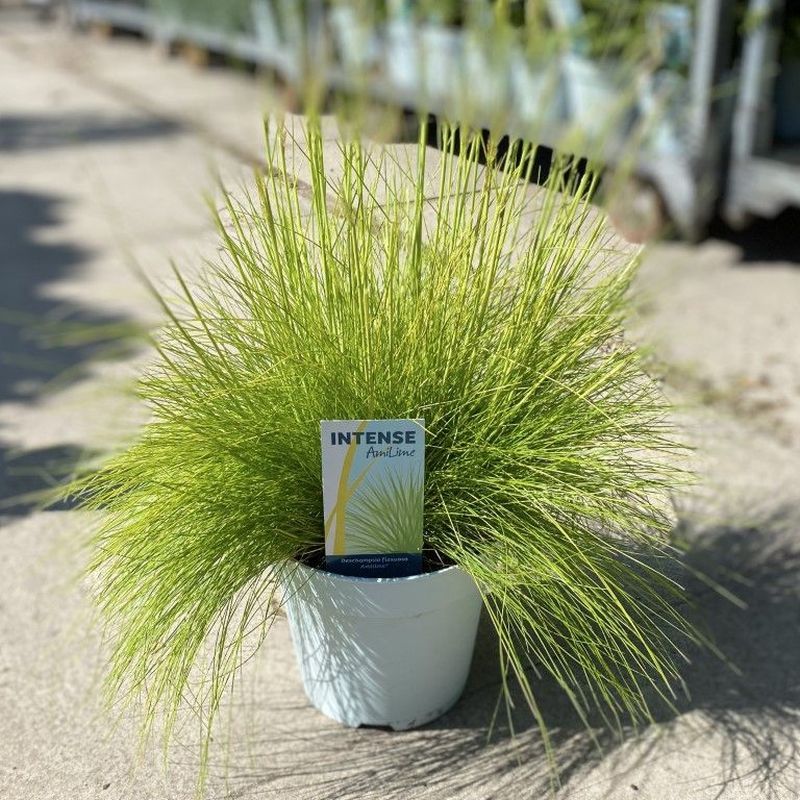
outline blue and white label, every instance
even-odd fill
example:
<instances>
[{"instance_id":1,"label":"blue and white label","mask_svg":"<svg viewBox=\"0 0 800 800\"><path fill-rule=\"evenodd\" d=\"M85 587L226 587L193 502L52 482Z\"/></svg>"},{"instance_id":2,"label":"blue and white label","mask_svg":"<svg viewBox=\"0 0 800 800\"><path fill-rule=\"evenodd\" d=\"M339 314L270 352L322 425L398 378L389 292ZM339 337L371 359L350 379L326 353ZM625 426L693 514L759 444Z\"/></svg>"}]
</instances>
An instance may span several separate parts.
<instances>
[{"instance_id":1,"label":"blue and white label","mask_svg":"<svg viewBox=\"0 0 800 800\"><path fill-rule=\"evenodd\" d=\"M420 573L422 558L425 434L424 420L327 420L321 422L323 495L325 529L326 561L329 570L343 574L371 577L399 577Z\"/></svg>"}]
</instances>

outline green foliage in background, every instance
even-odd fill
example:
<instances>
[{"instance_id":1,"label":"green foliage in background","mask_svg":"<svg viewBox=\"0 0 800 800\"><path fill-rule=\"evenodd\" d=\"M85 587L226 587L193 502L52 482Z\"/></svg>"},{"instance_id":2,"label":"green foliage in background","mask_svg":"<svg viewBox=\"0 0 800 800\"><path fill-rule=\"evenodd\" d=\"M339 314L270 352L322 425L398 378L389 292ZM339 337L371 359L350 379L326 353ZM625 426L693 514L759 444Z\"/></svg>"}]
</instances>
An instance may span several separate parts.
<instances>
[{"instance_id":1,"label":"green foliage in background","mask_svg":"<svg viewBox=\"0 0 800 800\"><path fill-rule=\"evenodd\" d=\"M426 171L427 147L371 148L356 140L324 144L318 126L310 122L308 137L295 143L283 128L267 136L267 166L250 194L227 193L217 219L222 254L192 286L176 272L177 296L160 296L168 322L158 337L156 362L141 381L141 395L153 416L136 441L76 487L86 506L103 512L91 569L112 650L108 686L111 696L142 700L148 725L159 719L168 737L184 702L200 716L207 747L215 715L241 664L250 634L258 645L274 619L276 583L296 559L323 549L319 423L321 419L425 418L426 422L425 545L474 576L498 636L504 683L515 680L546 736L547 724L537 708L537 674L545 673L562 688L583 720L598 708L610 725L650 717L649 696L670 702L684 643L694 635L680 612L681 588L652 564L654 552L668 560L669 493L683 482L665 400L621 332L637 257L619 252L603 220L586 201L589 178L562 194L563 185L535 188L525 180L533 168L533 148L516 142L505 161L480 137L444 131L440 150Z\"/></svg>"}]
</instances>

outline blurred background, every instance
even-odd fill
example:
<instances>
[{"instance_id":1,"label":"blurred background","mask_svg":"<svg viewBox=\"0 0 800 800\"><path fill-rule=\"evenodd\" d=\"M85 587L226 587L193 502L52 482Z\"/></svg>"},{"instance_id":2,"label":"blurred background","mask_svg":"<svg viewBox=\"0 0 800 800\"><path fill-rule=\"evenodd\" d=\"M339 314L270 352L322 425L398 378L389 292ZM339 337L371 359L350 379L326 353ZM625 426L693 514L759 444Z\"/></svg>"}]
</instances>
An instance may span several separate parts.
<instances>
[{"instance_id":1,"label":"blurred background","mask_svg":"<svg viewBox=\"0 0 800 800\"><path fill-rule=\"evenodd\" d=\"M419 119L429 120L428 178L435 179L439 124L452 121L480 129L499 147L516 137L538 146L534 184L553 171L594 172L601 180L593 200L617 233L613 245L624 251L646 242L628 333L651 350L651 367L677 405L676 422L694 448L698 486L677 499L675 536L686 548L689 569L701 569L743 602L735 604L692 580L688 590L699 617L736 669L709 655L690 654L684 678L692 697L624 742L606 742L602 756L546 681L539 696L566 764L564 798L795 798L800 796L800 97L800 5L796 0L530 1L113 0L60 2L0 0L0 565L0 798L193 797L196 762L174 757L165 775L156 756L132 774L133 721L112 726L100 712L98 681L104 664L80 574L88 520L63 505L41 509L41 492L69 475L74 466L129 438L146 416L130 388L151 355L144 337L162 318L141 276L169 289L173 259L189 277L218 252L207 204L219 201L219 182L246 192L264 163L263 128L280 114L299 139L287 145L286 170L302 195L306 183L296 151L308 109L322 112L328 169L336 171L340 139L356 130L388 149L413 176ZM391 796L443 798L538 798L547 789L548 769L535 726L520 717L514 741L504 721L488 734L499 684L488 650L478 657L463 702L435 724L388 740L378 731L341 731L316 715L303 698L284 626L276 625L274 646L249 668L231 746L212 763L211 797L300 798Z\"/></svg>"},{"instance_id":2,"label":"blurred background","mask_svg":"<svg viewBox=\"0 0 800 800\"><path fill-rule=\"evenodd\" d=\"M139 36L166 54L179 52L198 65L221 60L271 76L283 89L282 99L297 110L313 95L357 95L362 103L381 104L492 130L559 150L576 149L575 157L592 156L604 169L625 167L626 184L610 211L629 238L650 238L668 227L689 239L700 238L716 214L738 228L754 217L773 217L800 203L800 5L794 0L622 0L612 3L595 0L203 0L31 0L43 18L59 16L75 31Z\"/></svg>"}]
</instances>

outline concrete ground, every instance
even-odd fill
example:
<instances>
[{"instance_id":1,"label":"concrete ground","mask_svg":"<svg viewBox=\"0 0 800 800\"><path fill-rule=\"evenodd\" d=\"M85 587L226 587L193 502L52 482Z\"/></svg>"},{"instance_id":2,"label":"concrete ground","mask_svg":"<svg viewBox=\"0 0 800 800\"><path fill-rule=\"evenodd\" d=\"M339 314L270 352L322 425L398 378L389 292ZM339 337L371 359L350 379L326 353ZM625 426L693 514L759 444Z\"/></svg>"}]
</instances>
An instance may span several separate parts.
<instances>
[{"instance_id":1,"label":"concrete ground","mask_svg":"<svg viewBox=\"0 0 800 800\"><path fill-rule=\"evenodd\" d=\"M76 38L0 9L0 497L6 498L0 513L0 798L7 800L191 798L198 764L189 722L164 767L155 749L136 758L135 714L112 719L101 710L103 655L80 574L90 519L74 510L37 511L23 495L52 481L82 454L99 450L141 421L142 413L125 392L143 356L134 332L159 318L135 270L159 280L167 276L169 257L191 266L216 247L202 193L214 195L214 176L246 182L251 163L259 160L263 90L253 78L223 68L201 71L160 55L138 40ZM690 697L652 724L617 741L600 734L600 753L552 685L541 680L538 695L562 764L561 798L783 800L800 795L800 265L796 217L735 236L724 232L698 246L670 243L654 247L645 260L633 330L653 343L669 391L688 408L680 419L696 449L701 486L679 502L679 534L689 542L688 560L737 593L747 608L737 607L703 585L689 586L701 617L736 670L711 655L695 654L683 673ZM231 709L231 734L214 748L208 794L213 798L456 798L525 800L547 796L549 774L537 729L520 712L514 740L503 722L486 738L499 686L490 633L482 629L468 689L453 711L422 729L404 733L342 729L310 708L301 689L285 624L279 621L258 658L250 663Z\"/></svg>"}]
</instances>

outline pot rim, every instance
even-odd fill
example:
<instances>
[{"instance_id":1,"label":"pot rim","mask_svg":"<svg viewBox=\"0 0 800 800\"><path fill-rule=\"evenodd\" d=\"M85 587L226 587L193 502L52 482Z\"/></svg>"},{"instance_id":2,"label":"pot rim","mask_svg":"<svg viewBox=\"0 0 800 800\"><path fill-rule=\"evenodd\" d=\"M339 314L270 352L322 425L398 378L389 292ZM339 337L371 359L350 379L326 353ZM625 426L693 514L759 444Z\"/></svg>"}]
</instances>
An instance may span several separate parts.
<instances>
[{"instance_id":1,"label":"pot rim","mask_svg":"<svg viewBox=\"0 0 800 800\"><path fill-rule=\"evenodd\" d=\"M376 578L360 576L348 576L307 565L293 557L290 562L303 569L317 573L326 578L348 584L392 584L429 579L457 570L467 575L458 565L451 565L438 570L402 577L394 577Z\"/></svg>"}]
</instances>

